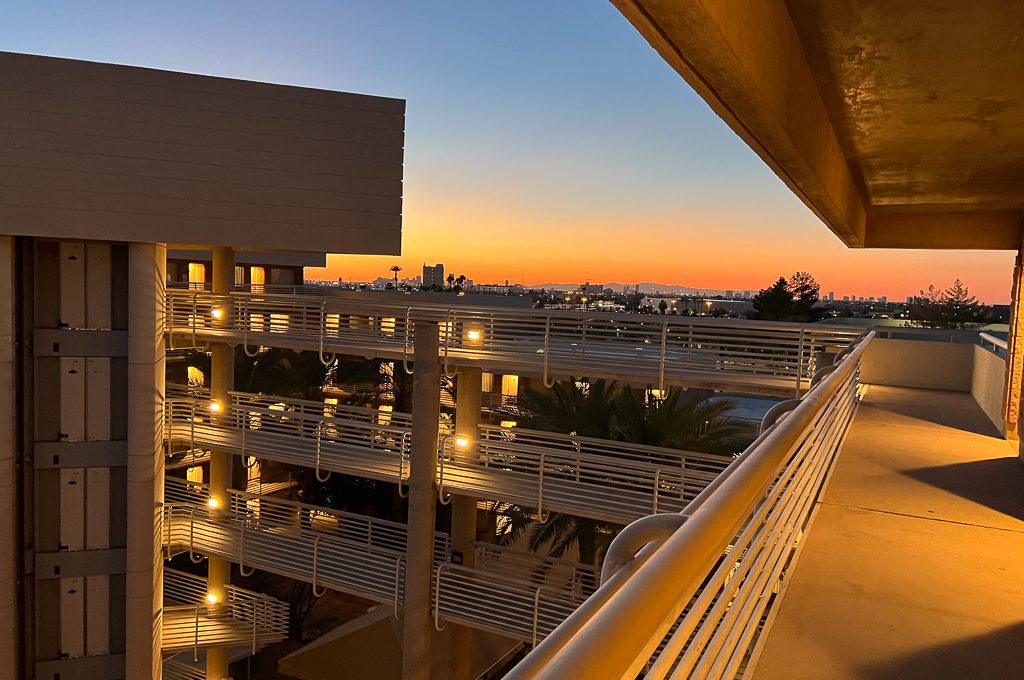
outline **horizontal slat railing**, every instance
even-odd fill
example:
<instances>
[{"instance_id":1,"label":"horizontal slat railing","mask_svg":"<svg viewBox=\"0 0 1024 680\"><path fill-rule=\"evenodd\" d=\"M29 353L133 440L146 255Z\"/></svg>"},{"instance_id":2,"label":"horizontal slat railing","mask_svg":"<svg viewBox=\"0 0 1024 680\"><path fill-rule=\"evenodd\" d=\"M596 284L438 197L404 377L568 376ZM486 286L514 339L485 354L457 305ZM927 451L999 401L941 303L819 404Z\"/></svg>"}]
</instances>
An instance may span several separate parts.
<instances>
[{"instance_id":1,"label":"horizontal slat railing","mask_svg":"<svg viewBox=\"0 0 1024 680\"><path fill-rule=\"evenodd\" d=\"M203 291L170 290L167 294L166 327L173 343L200 346L212 338L253 347L270 346L317 351L326 359L331 352L404 360L411 359L412 318L436 320L442 327L440 358L448 366L473 365L509 373L532 373L550 380L557 376L617 377L662 387L668 384L735 387L786 394L800 391L809 384L817 353L846 345L860 335L860 330L818 324L772 323L725 319L619 314L594 315L564 310L529 310L416 304L410 307L374 299L357 300L334 297L247 294L217 295Z\"/></svg>"},{"instance_id":2,"label":"horizontal slat railing","mask_svg":"<svg viewBox=\"0 0 1024 680\"><path fill-rule=\"evenodd\" d=\"M703 493L682 513L685 522L659 544L651 542L639 549L635 559L610 576L604 585L507 675L512 680L551 680L581 677L600 679L723 678L737 678L758 656L760 634L778 601L776 595L787 572L799 567L796 558L813 509L852 422L858 401L860 359L874 334L869 334L846 354L827 377L816 384L787 415L769 427L707 493Z\"/></svg>"},{"instance_id":3,"label":"horizontal slat railing","mask_svg":"<svg viewBox=\"0 0 1024 680\"><path fill-rule=\"evenodd\" d=\"M524 429L481 425L475 455L465 455L451 437L443 440L439 482L442 488L471 489L475 496L493 500L508 501L534 508L543 518L550 509L619 523L623 523L652 512L679 510L732 462L730 457Z\"/></svg>"},{"instance_id":4,"label":"horizontal slat railing","mask_svg":"<svg viewBox=\"0 0 1024 680\"><path fill-rule=\"evenodd\" d=\"M268 596L231 585L226 587L227 597L225 602L208 602L206 578L171 569L164 569L164 600L162 636L162 650L172 652L191 649L195 658L199 649L209 647L251 645L253 654L263 646L284 640L288 631L288 605Z\"/></svg>"},{"instance_id":5,"label":"horizontal slat railing","mask_svg":"<svg viewBox=\"0 0 1024 680\"><path fill-rule=\"evenodd\" d=\"M650 512L678 511L728 465L730 457L514 428L481 425L476 456L464 456L452 437L444 437L437 482L445 489L463 490L479 497L522 504L544 511L552 509L624 523ZM202 398L180 397L185 388L169 387L167 435L193 451L204 446L222 446L240 452L244 442L246 454L323 470L367 475L384 480L404 481L407 476L411 417L407 414L234 392L227 417L217 417Z\"/></svg>"},{"instance_id":6,"label":"horizontal slat railing","mask_svg":"<svg viewBox=\"0 0 1024 680\"><path fill-rule=\"evenodd\" d=\"M398 606L404 601L405 555L405 525L274 498L260 497L231 490L230 512L219 515L209 506L206 486L168 477L163 522L163 542L169 552L188 551L197 562L206 553L239 563L243 571L256 568L314 584L318 593L329 588ZM452 564L448 536L438 532L435 539L435 597L440 627L442 619L504 634L529 642L539 639L584 600L595 577L584 565L490 546L475 569Z\"/></svg>"},{"instance_id":7,"label":"horizontal slat railing","mask_svg":"<svg viewBox=\"0 0 1024 680\"><path fill-rule=\"evenodd\" d=\"M206 677L205 670L197 665L193 665L173 657L163 660L163 680L205 680Z\"/></svg>"},{"instance_id":8,"label":"horizontal slat railing","mask_svg":"<svg viewBox=\"0 0 1024 680\"><path fill-rule=\"evenodd\" d=\"M443 492L460 491L478 498L512 502L537 509L541 513L553 510L624 524L651 512L679 510L729 464L729 457L515 428L481 426L475 455L465 455L445 423L438 461L437 481ZM231 393L231 403L219 412L211 412L209 401L196 397L179 397L175 387L166 403L166 433L172 444L193 451L211 446L247 455L312 468L319 477L334 471L404 484L408 478L412 423L408 414L235 392Z\"/></svg>"}]
</instances>

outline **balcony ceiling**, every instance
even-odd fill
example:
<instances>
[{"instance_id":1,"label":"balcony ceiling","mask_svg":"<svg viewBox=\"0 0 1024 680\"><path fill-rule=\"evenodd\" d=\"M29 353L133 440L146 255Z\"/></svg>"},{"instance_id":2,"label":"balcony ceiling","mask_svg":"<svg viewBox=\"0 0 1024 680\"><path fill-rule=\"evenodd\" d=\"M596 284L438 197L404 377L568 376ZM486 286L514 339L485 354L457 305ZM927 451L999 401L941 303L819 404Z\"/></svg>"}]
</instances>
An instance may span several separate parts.
<instances>
[{"instance_id":1,"label":"balcony ceiling","mask_svg":"<svg viewBox=\"0 0 1024 680\"><path fill-rule=\"evenodd\" d=\"M612 0L622 12L673 67L849 247L1017 249L1020 245L1024 190L1024 3L1001 0L888 0L759 0L755 2L729 2L722 0Z\"/></svg>"}]
</instances>

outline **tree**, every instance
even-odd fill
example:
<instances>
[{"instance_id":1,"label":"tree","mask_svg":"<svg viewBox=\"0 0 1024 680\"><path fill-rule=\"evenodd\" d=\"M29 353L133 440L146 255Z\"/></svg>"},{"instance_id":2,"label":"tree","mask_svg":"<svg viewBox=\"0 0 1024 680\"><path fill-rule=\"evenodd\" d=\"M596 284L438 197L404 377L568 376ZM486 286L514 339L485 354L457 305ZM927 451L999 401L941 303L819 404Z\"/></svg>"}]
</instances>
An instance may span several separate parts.
<instances>
[{"instance_id":1,"label":"tree","mask_svg":"<svg viewBox=\"0 0 1024 680\"><path fill-rule=\"evenodd\" d=\"M736 420L726 415L736 406L734 402L726 399L712 400L698 397L689 399L682 389L673 386L662 399L642 399L635 391L626 389L619 392L614 399L611 427L612 438L631 443L709 453L728 454L741 448L741 440L746 431Z\"/></svg>"},{"instance_id":2,"label":"tree","mask_svg":"<svg viewBox=\"0 0 1024 680\"><path fill-rule=\"evenodd\" d=\"M968 288L960 279L956 279L950 287L941 291L931 284L926 290L921 290L912 302L909 312L910 318L908 325L927 328L960 328L980 322L984 315L984 309L970 293Z\"/></svg>"},{"instance_id":3,"label":"tree","mask_svg":"<svg viewBox=\"0 0 1024 680\"><path fill-rule=\"evenodd\" d=\"M788 280L782 276L770 287L759 291L752 301L753 307L747 315L750 319L783 321L814 322L820 318L821 313L816 306L819 300L820 286L809 272L798 271Z\"/></svg>"},{"instance_id":4,"label":"tree","mask_svg":"<svg viewBox=\"0 0 1024 680\"><path fill-rule=\"evenodd\" d=\"M671 387L664 399L642 399L632 389L619 387L614 381L597 380L588 385L580 381L559 382L548 392L527 389L519 399L520 420L526 427L559 433L706 452L731 452L738 449L742 430L738 423L724 415L734 406L729 401L711 402L701 397L686 399L683 389ZM578 550L580 562L599 565L608 546L621 529L617 524L552 511L545 523L533 522L528 509L509 505L502 510L510 519L499 542L509 545L526 535L528 548L535 551L548 547L549 555L561 558L575 546Z\"/></svg>"},{"instance_id":5,"label":"tree","mask_svg":"<svg viewBox=\"0 0 1024 680\"><path fill-rule=\"evenodd\" d=\"M815 306L819 300L820 286L809 272L798 271L791 276L788 283L788 289L792 296L793 303L790 317L794 320L801 320L812 321L816 320Z\"/></svg>"},{"instance_id":6,"label":"tree","mask_svg":"<svg viewBox=\"0 0 1024 680\"><path fill-rule=\"evenodd\" d=\"M668 304L666 300L663 299L659 302L658 307L660 314L664 315L668 308Z\"/></svg>"},{"instance_id":7,"label":"tree","mask_svg":"<svg viewBox=\"0 0 1024 680\"><path fill-rule=\"evenodd\" d=\"M447 284L447 288L449 289L453 288L455 279L455 275L453 273L449 273L447 277L446 276Z\"/></svg>"},{"instance_id":8,"label":"tree","mask_svg":"<svg viewBox=\"0 0 1024 680\"><path fill-rule=\"evenodd\" d=\"M398 274L404 269L397 264L390 267L390 271L392 271L394 275L394 286L397 290L399 284L398 283Z\"/></svg>"},{"instance_id":9,"label":"tree","mask_svg":"<svg viewBox=\"0 0 1024 680\"><path fill-rule=\"evenodd\" d=\"M773 285L765 289L761 289L757 295L752 299L752 309L748 314L748 318L760 320L788 320L792 312L793 306L793 298L787 280L781 276Z\"/></svg>"}]
</instances>

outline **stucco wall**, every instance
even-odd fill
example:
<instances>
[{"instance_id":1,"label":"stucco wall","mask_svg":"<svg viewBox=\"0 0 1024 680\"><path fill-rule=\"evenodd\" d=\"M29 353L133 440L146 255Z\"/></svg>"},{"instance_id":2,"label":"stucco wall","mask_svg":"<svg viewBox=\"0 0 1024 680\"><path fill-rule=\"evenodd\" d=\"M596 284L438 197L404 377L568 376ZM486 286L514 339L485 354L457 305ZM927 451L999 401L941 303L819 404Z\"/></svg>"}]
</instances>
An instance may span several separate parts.
<instances>
[{"instance_id":1,"label":"stucco wall","mask_svg":"<svg viewBox=\"0 0 1024 680\"><path fill-rule=\"evenodd\" d=\"M876 338L865 351L861 372L861 380L866 383L883 385L971 392L975 345L946 342L880 339Z\"/></svg>"},{"instance_id":2,"label":"stucco wall","mask_svg":"<svg viewBox=\"0 0 1024 680\"><path fill-rule=\"evenodd\" d=\"M971 388L971 393L975 400L1000 432L1004 431L1004 423L1002 413L1003 394L1005 386L1006 361L992 352L979 346L974 345L973 374Z\"/></svg>"}]
</instances>

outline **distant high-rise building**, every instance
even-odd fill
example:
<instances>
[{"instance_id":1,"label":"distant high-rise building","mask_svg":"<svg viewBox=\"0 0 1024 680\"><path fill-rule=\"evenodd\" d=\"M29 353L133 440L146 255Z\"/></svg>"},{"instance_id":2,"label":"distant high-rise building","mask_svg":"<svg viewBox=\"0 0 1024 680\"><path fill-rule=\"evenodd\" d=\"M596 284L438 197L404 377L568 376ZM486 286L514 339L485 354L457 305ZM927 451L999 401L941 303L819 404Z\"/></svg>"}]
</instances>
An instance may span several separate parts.
<instances>
[{"instance_id":1,"label":"distant high-rise building","mask_svg":"<svg viewBox=\"0 0 1024 680\"><path fill-rule=\"evenodd\" d=\"M423 264L422 282L424 286L429 288L435 286L443 288L445 284L445 275L444 266L441 262L433 266Z\"/></svg>"},{"instance_id":2,"label":"distant high-rise building","mask_svg":"<svg viewBox=\"0 0 1024 680\"><path fill-rule=\"evenodd\" d=\"M634 287L634 293L640 293L640 285L638 282Z\"/></svg>"},{"instance_id":3,"label":"distant high-rise building","mask_svg":"<svg viewBox=\"0 0 1024 680\"><path fill-rule=\"evenodd\" d=\"M734 291L730 290L726 290L725 293L725 298L730 299L734 296Z\"/></svg>"},{"instance_id":4,"label":"distant high-rise building","mask_svg":"<svg viewBox=\"0 0 1024 680\"><path fill-rule=\"evenodd\" d=\"M879 298L879 302L884 305L885 304L887 304L887 296L883 296Z\"/></svg>"},{"instance_id":5,"label":"distant high-rise building","mask_svg":"<svg viewBox=\"0 0 1024 680\"><path fill-rule=\"evenodd\" d=\"M830 302L834 302L835 298L835 293L830 291L828 294L828 299Z\"/></svg>"}]
</instances>

